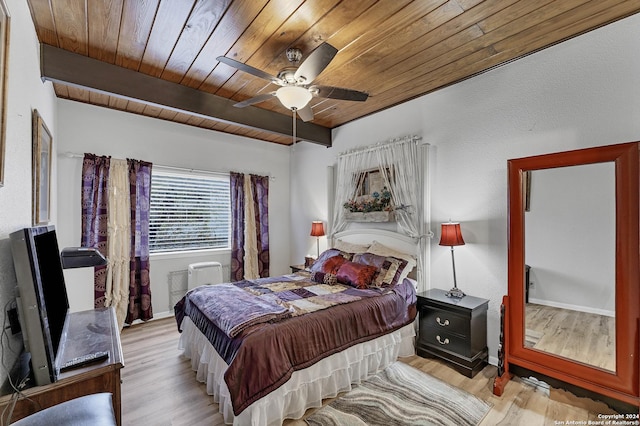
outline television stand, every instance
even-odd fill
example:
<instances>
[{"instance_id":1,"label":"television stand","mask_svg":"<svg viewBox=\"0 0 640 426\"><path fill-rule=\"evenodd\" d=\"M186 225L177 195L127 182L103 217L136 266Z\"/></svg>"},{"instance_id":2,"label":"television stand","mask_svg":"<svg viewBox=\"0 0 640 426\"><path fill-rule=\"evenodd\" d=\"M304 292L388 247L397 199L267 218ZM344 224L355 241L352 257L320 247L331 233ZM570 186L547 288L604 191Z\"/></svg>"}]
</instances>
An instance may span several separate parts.
<instances>
[{"instance_id":1,"label":"television stand","mask_svg":"<svg viewBox=\"0 0 640 426\"><path fill-rule=\"evenodd\" d=\"M68 330L61 343L62 350L58 362L58 366L76 357L95 352L106 351L110 354L107 359L60 373L57 381L50 384L25 388L16 404L11 421L15 421L42 409L82 396L102 392L112 393L114 411L116 416L117 424L121 426L121 387L120 370L124 365L118 325L113 308L100 308L92 310L70 313L68 320ZM0 396L0 413L12 402L12 394Z\"/></svg>"}]
</instances>

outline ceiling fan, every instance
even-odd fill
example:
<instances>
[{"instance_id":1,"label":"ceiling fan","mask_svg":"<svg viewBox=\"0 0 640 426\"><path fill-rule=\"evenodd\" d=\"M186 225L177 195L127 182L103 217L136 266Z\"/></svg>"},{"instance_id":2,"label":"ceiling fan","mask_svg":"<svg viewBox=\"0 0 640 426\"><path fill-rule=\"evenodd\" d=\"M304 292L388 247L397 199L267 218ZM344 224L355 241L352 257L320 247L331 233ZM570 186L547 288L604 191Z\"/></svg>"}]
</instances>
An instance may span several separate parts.
<instances>
[{"instance_id":1,"label":"ceiling fan","mask_svg":"<svg viewBox=\"0 0 640 426\"><path fill-rule=\"evenodd\" d=\"M364 92L336 87L328 86L312 85L313 80L328 66L338 51L335 47L325 42L319 46L298 66L302 56L301 50L297 48L288 48L286 52L287 59L293 65L283 68L276 77L254 67L224 56L217 57L218 61L242 71L264 79L281 87L273 92L265 93L235 104L234 106L240 108L266 101L275 97L287 108L297 113L303 121L312 121L314 116L309 101L314 97L319 97L355 101L365 101L369 95Z\"/></svg>"}]
</instances>

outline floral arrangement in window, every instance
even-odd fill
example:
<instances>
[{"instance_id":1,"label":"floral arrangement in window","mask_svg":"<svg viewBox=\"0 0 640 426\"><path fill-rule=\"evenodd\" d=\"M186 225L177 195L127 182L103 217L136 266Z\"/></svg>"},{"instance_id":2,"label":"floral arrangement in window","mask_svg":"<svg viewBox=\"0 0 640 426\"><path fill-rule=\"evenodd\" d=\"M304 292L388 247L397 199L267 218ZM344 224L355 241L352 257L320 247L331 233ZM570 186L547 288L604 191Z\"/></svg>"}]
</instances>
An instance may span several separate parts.
<instances>
[{"instance_id":1,"label":"floral arrangement in window","mask_svg":"<svg viewBox=\"0 0 640 426\"><path fill-rule=\"evenodd\" d=\"M343 204L344 208L351 212L368 212L391 211L393 210L393 206L391 202L391 193L385 185L380 191L374 191L374 193L357 196Z\"/></svg>"}]
</instances>

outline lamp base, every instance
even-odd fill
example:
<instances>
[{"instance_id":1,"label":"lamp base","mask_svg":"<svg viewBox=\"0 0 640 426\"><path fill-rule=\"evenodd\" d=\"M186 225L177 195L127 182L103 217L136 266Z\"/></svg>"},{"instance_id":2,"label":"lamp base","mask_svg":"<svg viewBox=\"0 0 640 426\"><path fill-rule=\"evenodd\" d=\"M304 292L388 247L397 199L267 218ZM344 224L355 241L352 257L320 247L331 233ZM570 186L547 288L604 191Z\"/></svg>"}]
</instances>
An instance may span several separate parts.
<instances>
[{"instance_id":1,"label":"lamp base","mask_svg":"<svg viewBox=\"0 0 640 426\"><path fill-rule=\"evenodd\" d=\"M465 293L456 287L454 287L446 293L446 296L452 298L461 298L465 297Z\"/></svg>"}]
</instances>

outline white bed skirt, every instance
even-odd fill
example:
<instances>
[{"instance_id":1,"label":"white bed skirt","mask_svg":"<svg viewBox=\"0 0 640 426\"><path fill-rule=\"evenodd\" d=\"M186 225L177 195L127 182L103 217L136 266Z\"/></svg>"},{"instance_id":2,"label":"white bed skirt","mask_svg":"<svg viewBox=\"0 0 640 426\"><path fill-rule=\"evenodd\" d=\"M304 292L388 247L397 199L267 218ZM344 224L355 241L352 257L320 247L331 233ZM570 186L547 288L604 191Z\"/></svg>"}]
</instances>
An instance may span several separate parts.
<instances>
[{"instance_id":1,"label":"white bed skirt","mask_svg":"<svg viewBox=\"0 0 640 426\"><path fill-rule=\"evenodd\" d=\"M179 344L184 356L191 359L192 369L197 372L196 379L201 382L206 383L207 391L219 405L219 409L223 416L225 423L237 425L281 425L285 418L299 419L308 408L321 407L323 399L334 397L341 392L351 390L351 385L359 383L387 367L399 357L409 356L415 353L414 343L415 329L412 323L396 331L373 340L361 343L323 359L310 367L293 372L292 377L280 387L248 407L238 416L234 416L230 396L224 377L227 365L208 340L191 321L189 317L185 317L181 325L182 331Z\"/></svg>"}]
</instances>

